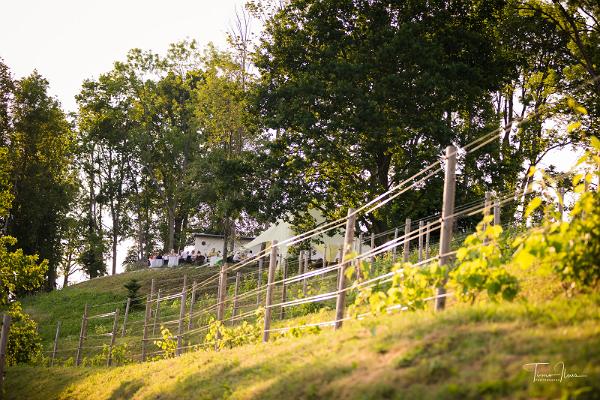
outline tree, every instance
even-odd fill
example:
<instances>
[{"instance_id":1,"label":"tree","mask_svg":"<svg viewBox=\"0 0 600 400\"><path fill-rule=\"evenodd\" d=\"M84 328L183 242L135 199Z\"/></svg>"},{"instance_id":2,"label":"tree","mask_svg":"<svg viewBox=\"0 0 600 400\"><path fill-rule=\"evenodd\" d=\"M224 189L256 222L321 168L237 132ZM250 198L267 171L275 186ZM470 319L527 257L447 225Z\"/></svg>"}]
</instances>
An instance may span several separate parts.
<instances>
[{"instance_id":1,"label":"tree","mask_svg":"<svg viewBox=\"0 0 600 400\"><path fill-rule=\"evenodd\" d=\"M165 251L172 249L178 250L185 243L185 234L193 205L190 191L186 189L184 183L192 162L199 152L200 135L195 123L193 93L202 81L202 74L199 68L199 54L196 48L194 41L172 44L165 57L135 49L129 52L127 63L115 63L115 71L127 77L129 94L133 99L131 116L141 125L135 139L137 156L144 175L149 178L147 182L141 181L141 192L149 195L148 186L159 200L158 217L161 221L162 242ZM141 200L147 204L140 204L139 211L147 210L148 201Z\"/></svg>"},{"instance_id":2,"label":"tree","mask_svg":"<svg viewBox=\"0 0 600 400\"><path fill-rule=\"evenodd\" d=\"M116 274L117 254L118 245L127 232L128 218L126 207L129 193L128 180L131 175L131 155L133 151L132 130L136 127L136 122L130 118L128 112L131 107L131 98L127 96L126 87L127 83L125 78L121 75L114 72L100 75L98 81L85 81L82 90L78 96L79 110L79 125L85 147L96 152L97 173L89 177L90 182L97 178L101 185L96 200L107 206L111 220L110 233L112 253L112 274ZM94 192L94 188L90 184L90 191Z\"/></svg>"},{"instance_id":3,"label":"tree","mask_svg":"<svg viewBox=\"0 0 600 400\"><path fill-rule=\"evenodd\" d=\"M66 218L65 223L65 227L63 231L62 246L63 249L62 256L59 266L59 274L63 277L62 288L68 287L69 278L76 273L82 271L83 267L79 262L79 256L84 251L85 245L84 241L85 235L86 221L81 216L71 212Z\"/></svg>"},{"instance_id":4,"label":"tree","mask_svg":"<svg viewBox=\"0 0 600 400\"><path fill-rule=\"evenodd\" d=\"M262 188L273 195L267 201L275 207L267 212L275 216L288 211L302 212L311 207L318 208L328 217L342 216L346 208L363 204L418 171L441 154L444 147L451 143L465 143L498 126L498 120L492 109L491 94L507 81L510 65L499 50L499 40L494 28L502 8L501 2L441 1L310 1L291 1L267 21L256 60L261 77L256 104L265 128L273 130L276 136L265 152L265 169L276 184ZM362 219L374 232L384 231L410 216L414 218L439 210L441 179L433 177L421 190L413 190L384 209ZM469 189L477 184L472 180L464 183Z\"/></svg>"},{"instance_id":5,"label":"tree","mask_svg":"<svg viewBox=\"0 0 600 400\"><path fill-rule=\"evenodd\" d=\"M45 288L49 290L55 288L57 275L56 271L61 258L61 235L66 213L71 203L77 178L72 167L74 134L57 100L47 94L48 82L35 71L29 76L15 82L14 98L11 110L12 122L8 146L11 156L12 171L11 176L14 199L8 220L7 233L17 238L25 253L38 254L41 259L48 259L48 264Z\"/></svg>"},{"instance_id":6,"label":"tree","mask_svg":"<svg viewBox=\"0 0 600 400\"><path fill-rule=\"evenodd\" d=\"M542 17L566 38L567 44L560 49L563 56L573 60L573 64L566 68L564 72L567 83L564 88L564 92L575 99L586 107L589 117L581 119L572 114L572 120L580 121L588 135L597 134L600 130L599 118L600 114L600 51L597 50L600 46L600 6L597 1L589 0L522 0L517 8L525 15L536 15Z\"/></svg>"}]
</instances>

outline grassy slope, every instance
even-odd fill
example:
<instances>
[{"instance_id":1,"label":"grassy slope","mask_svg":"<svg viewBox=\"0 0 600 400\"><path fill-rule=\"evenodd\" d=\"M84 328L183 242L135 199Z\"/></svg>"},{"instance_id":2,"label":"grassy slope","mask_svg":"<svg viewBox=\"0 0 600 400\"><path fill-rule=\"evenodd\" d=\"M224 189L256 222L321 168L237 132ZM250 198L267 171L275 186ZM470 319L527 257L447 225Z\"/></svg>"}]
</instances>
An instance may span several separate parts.
<instances>
[{"instance_id":1,"label":"grassy slope","mask_svg":"<svg viewBox=\"0 0 600 400\"><path fill-rule=\"evenodd\" d=\"M508 304L451 305L444 313L435 315L430 311L397 314L347 323L342 331L334 332L327 328L320 334L298 338L284 338L268 344L250 345L218 353L202 351L188 354L176 359L112 368L79 368L65 367L45 368L22 366L10 368L7 373L8 399L77 398L86 399L153 398L170 399L193 398L358 398L554 398L561 397L600 398L600 319L598 295L581 295L570 300L543 289L543 295L533 296L537 285L535 281L524 288L530 299ZM563 362L568 371L587 374L588 378L567 380L561 383L533 383L529 372L521 368L526 362Z\"/></svg>"},{"instance_id":2,"label":"grassy slope","mask_svg":"<svg viewBox=\"0 0 600 400\"><path fill-rule=\"evenodd\" d=\"M114 311L117 306L121 306L122 314L127 296L127 290L122 286L134 277L142 286L138 292L142 295L149 292L151 280L155 278L156 286L165 289L175 290L181 288L181 279L185 273L190 277L205 276L210 272L204 269L179 267L179 268L148 269L112 276L101 277L68 287L62 290L45 293L25 298L21 301L26 312L30 314L39 324L39 331L46 347L50 346L55 334L56 321L61 320L61 337L78 337L84 307L87 302L91 305L106 303L113 303L100 307L94 307L90 308L90 314L96 314ZM133 322L143 318L143 310L139 309L130 315L129 321Z\"/></svg>"}]
</instances>

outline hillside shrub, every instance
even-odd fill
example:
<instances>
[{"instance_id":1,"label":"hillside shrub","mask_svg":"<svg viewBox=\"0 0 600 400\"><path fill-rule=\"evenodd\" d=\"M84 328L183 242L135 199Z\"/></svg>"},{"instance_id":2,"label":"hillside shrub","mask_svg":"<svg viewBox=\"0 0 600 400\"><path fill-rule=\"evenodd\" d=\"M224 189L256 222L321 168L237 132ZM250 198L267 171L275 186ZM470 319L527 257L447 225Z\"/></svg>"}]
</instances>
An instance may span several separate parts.
<instances>
[{"instance_id":1,"label":"hillside shrub","mask_svg":"<svg viewBox=\"0 0 600 400\"><path fill-rule=\"evenodd\" d=\"M141 308L141 302L139 298L139 294L138 292L141 287L141 285L137 280L132 278L127 283L122 285L128 290L127 297L131 299L130 306L133 309Z\"/></svg>"},{"instance_id":2,"label":"hillside shrub","mask_svg":"<svg viewBox=\"0 0 600 400\"><path fill-rule=\"evenodd\" d=\"M29 315L23 312L20 302L14 302L9 305L8 313L11 317L11 323L9 333L7 346L6 363L9 367L20 363L29 363L41 357L42 346L41 342L41 338L37 331L37 324Z\"/></svg>"}]
</instances>

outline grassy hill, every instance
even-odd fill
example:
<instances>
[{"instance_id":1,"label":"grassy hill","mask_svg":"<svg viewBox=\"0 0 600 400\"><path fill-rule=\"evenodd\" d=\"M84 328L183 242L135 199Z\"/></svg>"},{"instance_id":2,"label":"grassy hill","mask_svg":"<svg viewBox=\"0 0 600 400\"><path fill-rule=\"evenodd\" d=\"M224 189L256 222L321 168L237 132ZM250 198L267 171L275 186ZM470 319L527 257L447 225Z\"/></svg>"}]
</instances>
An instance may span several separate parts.
<instances>
[{"instance_id":1,"label":"grassy hill","mask_svg":"<svg viewBox=\"0 0 600 400\"><path fill-rule=\"evenodd\" d=\"M197 398L253 398L270 399L293 398L349 398L353 399L380 398L432 399L497 398L600 398L600 334L599 295L588 295L567 301L563 297L541 303L457 305L440 314L429 312L403 313L348 323L338 333L326 328L320 334L280 339L272 343L245 346L219 352L203 351L187 354L179 358L113 368L77 368L71 367L41 368L22 366L9 369L7 375L8 399L60 398L93 399L153 398L168 399ZM524 364L535 362L564 363L569 372L588 374L587 378L569 379L559 382L532 382L532 373L523 369Z\"/></svg>"},{"instance_id":2,"label":"grassy hill","mask_svg":"<svg viewBox=\"0 0 600 400\"><path fill-rule=\"evenodd\" d=\"M450 302L446 311L436 314L431 311L407 312L347 322L340 332L325 327L319 334L306 334L299 338L285 337L266 344L248 345L218 352L202 350L186 354L178 358L112 368L98 367L42 367L20 366L8 369L6 383L9 399L97 399L152 398L171 399L194 398L253 398L270 399L293 398L347 398L351 399L386 398L430 399L499 398L600 398L600 294L581 294L571 298L565 297L558 282L528 276L523 282L522 295L513 303L493 303L483 300L472 306ZM133 275L148 286L149 279L161 277L164 286L172 279L180 286L180 273L199 273L192 270L174 269L139 272L87 282L61 291L28 299L27 308L37 320L51 321L58 315L72 319L77 334L82 304L91 299L122 300L124 283ZM533 382L532 372L524 370L523 365L537 362L564 363L567 373L587 374L586 378L565 379L561 382ZM288 326L331 319L332 310L322 309L317 313L287 321Z\"/></svg>"}]
</instances>

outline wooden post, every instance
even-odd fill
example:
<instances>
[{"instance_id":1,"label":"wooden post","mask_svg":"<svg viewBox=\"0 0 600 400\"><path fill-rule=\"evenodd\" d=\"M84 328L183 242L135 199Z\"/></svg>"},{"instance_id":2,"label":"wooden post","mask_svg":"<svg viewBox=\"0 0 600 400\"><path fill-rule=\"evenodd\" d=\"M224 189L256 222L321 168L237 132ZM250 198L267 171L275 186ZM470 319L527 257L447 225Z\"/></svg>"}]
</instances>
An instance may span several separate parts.
<instances>
[{"instance_id":1,"label":"wooden post","mask_svg":"<svg viewBox=\"0 0 600 400\"><path fill-rule=\"evenodd\" d=\"M491 193L488 191L486 191L484 197L484 216L488 216L490 215L491 201Z\"/></svg>"},{"instance_id":2,"label":"wooden post","mask_svg":"<svg viewBox=\"0 0 600 400\"><path fill-rule=\"evenodd\" d=\"M397 249L397 245L396 240L398 239L398 235L399 231L397 227L394 231L394 245L392 249L392 262L395 263L396 259Z\"/></svg>"},{"instance_id":3,"label":"wooden post","mask_svg":"<svg viewBox=\"0 0 600 400\"><path fill-rule=\"evenodd\" d=\"M131 298L128 298L127 300L125 312L124 317L122 332L122 337L124 337L126 333L126 326L129 312L131 300Z\"/></svg>"},{"instance_id":4,"label":"wooden post","mask_svg":"<svg viewBox=\"0 0 600 400\"><path fill-rule=\"evenodd\" d=\"M338 287L336 306L336 313L335 330L341 328L344 316L345 302L345 297L346 293L345 288L345 268L348 263L342 259L339 269ZM343 257L345 258L351 251L354 238L354 230L356 218L353 207L348 210L348 217L346 225L344 244Z\"/></svg>"},{"instance_id":5,"label":"wooden post","mask_svg":"<svg viewBox=\"0 0 600 400\"><path fill-rule=\"evenodd\" d=\"M364 234L362 231L359 235L359 239L358 250L359 254L362 254L363 250Z\"/></svg>"},{"instance_id":6,"label":"wooden post","mask_svg":"<svg viewBox=\"0 0 600 400\"><path fill-rule=\"evenodd\" d=\"M486 191L484 197L484 207L483 214L484 218L488 217L490 215L491 201L491 196L490 192ZM483 243L484 245L488 243L490 241L486 238L484 238ZM486 221L483 226L484 232L488 225L488 224Z\"/></svg>"},{"instance_id":7,"label":"wooden post","mask_svg":"<svg viewBox=\"0 0 600 400\"><path fill-rule=\"evenodd\" d=\"M369 250L373 251L375 248L375 234L373 233L371 233L371 239L370 241L371 249ZM372 273L374 269L375 256L371 256L370 263L370 272L372 275Z\"/></svg>"},{"instance_id":8,"label":"wooden post","mask_svg":"<svg viewBox=\"0 0 600 400\"><path fill-rule=\"evenodd\" d=\"M5 367L6 352L8 340L9 330L11 322L11 317L7 313L3 315L2 329L0 339L0 396L4 395L3 394L4 367Z\"/></svg>"},{"instance_id":9,"label":"wooden post","mask_svg":"<svg viewBox=\"0 0 600 400\"><path fill-rule=\"evenodd\" d=\"M188 326L186 330L190 331L192 327L193 313L193 308L195 303L196 293L196 281L194 280L192 284L191 295Z\"/></svg>"},{"instance_id":10,"label":"wooden post","mask_svg":"<svg viewBox=\"0 0 600 400\"><path fill-rule=\"evenodd\" d=\"M233 306L232 315L232 323L237 313L238 305L238 300L239 286L241 278L241 273L239 270L237 273L236 271L236 276L234 292Z\"/></svg>"},{"instance_id":11,"label":"wooden post","mask_svg":"<svg viewBox=\"0 0 600 400\"><path fill-rule=\"evenodd\" d=\"M344 255L343 248L344 247L340 247L338 251L338 264L341 264L343 259L343 253ZM340 272L340 268L338 265L337 272L337 281L336 286L339 286Z\"/></svg>"},{"instance_id":12,"label":"wooden post","mask_svg":"<svg viewBox=\"0 0 600 400\"><path fill-rule=\"evenodd\" d=\"M155 310L153 323L152 336L156 335L155 334L155 331L158 318L159 318L160 310L161 290L162 289L159 289L157 294L156 301L156 306Z\"/></svg>"},{"instance_id":13,"label":"wooden post","mask_svg":"<svg viewBox=\"0 0 600 400\"><path fill-rule=\"evenodd\" d=\"M80 330L80 334L77 352L76 357L76 366L79 366L81 364L82 356L82 351L84 340L86 336L87 332L88 305L86 302L84 309L84 312L82 318L82 322Z\"/></svg>"},{"instance_id":14,"label":"wooden post","mask_svg":"<svg viewBox=\"0 0 600 400\"><path fill-rule=\"evenodd\" d=\"M179 319L178 328L177 345L176 354L177 356L181 355L182 350L183 336L183 321L185 314L186 303L187 285L187 275L184 275L182 291L181 296L181 302ZM225 263L222 264L225 265Z\"/></svg>"},{"instance_id":15,"label":"wooden post","mask_svg":"<svg viewBox=\"0 0 600 400\"><path fill-rule=\"evenodd\" d=\"M146 359L146 348L148 337L148 327L151 316L152 301L154 292L154 279L152 279L151 284L151 289L146 301L146 305L144 323L142 343L142 350L141 357L143 363Z\"/></svg>"},{"instance_id":16,"label":"wooden post","mask_svg":"<svg viewBox=\"0 0 600 400\"><path fill-rule=\"evenodd\" d=\"M449 263L450 259L449 254L452 237L453 219L455 196L456 177L455 173L456 169L456 149L453 145L446 148L446 160L442 210L439 255L439 265L443 266ZM445 298L446 291L443 285L437 288L436 295L444 297L437 297L435 301L435 310L440 311L444 309L445 305Z\"/></svg>"},{"instance_id":17,"label":"wooden post","mask_svg":"<svg viewBox=\"0 0 600 400\"><path fill-rule=\"evenodd\" d=\"M58 321L57 326L54 343L51 361L51 366L53 366L57 351L59 335L60 333L61 321Z\"/></svg>"},{"instance_id":18,"label":"wooden post","mask_svg":"<svg viewBox=\"0 0 600 400\"><path fill-rule=\"evenodd\" d=\"M263 264L264 262L262 256L260 257L258 261L258 267L257 286L257 307L260 303L261 298L260 293L260 289L262 285L262 278Z\"/></svg>"},{"instance_id":19,"label":"wooden post","mask_svg":"<svg viewBox=\"0 0 600 400\"><path fill-rule=\"evenodd\" d=\"M423 221L419 221L418 240L418 262L424 261L423 260L423 239L424 227L424 223Z\"/></svg>"},{"instance_id":20,"label":"wooden post","mask_svg":"<svg viewBox=\"0 0 600 400\"><path fill-rule=\"evenodd\" d=\"M564 196L565 192L563 187L559 188L559 192L560 200L558 206L558 210L560 214L560 220L563 221L564 217Z\"/></svg>"},{"instance_id":21,"label":"wooden post","mask_svg":"<svg viewBox=\"0 0 600 400\"><path fill-rule=\"evenodd\" d=\"M112 352L115 342L117 332L118 322L119 309L118 308L115 310L113 326L110 344L109 346L109 350L107 362L107 366L111 366L112 362Z\"/></svg>"},{"instance_id":22,"label":"wooden post","mask_svg":"<svg viewBox=\"0 0 600 400\"><path fill-rule=\"evenodd\" d=\"M405 222L404 238L403 259L404 262L408 262L409 258L410 246L410 240L409 238L411 230L411 219L407 218Z\"/></svg>"},{"instance_id":23,"label":"wooden post","mask_svg":"<svg viewBox=\"0 0 600 400\"><path fill-rule=\"evenodd\" d=\"M287 258L283 260L282 266L283 270L283 274L282 295L282 303L285 303L287 300L287 285L285 281L287 278ZM280 309L280 319L284 319L285 317L285 307L282 306Z\"/></svg>"},{"instance_id":24,"label":"wooden post","mask_svg":"<svg viewBox=\"0 0 600 400\"><path fill-rule=\"evenodd\" d=\"M221 266L220 275L219 286L217 304L217 320L223 322L224 317L225 305L227 290L227 273L228 265L225 261Z\"/></svg>"},{"instance_id":25,"label":"wooden post","mask_svg":"<svg viewBox=\"0 0 600 400\"><path fill-rule=\"evenodd\" d=\"M425 246L425 259L429 259L430 257L430 237L431 227L431 223L430 221L427 225L426 229Z\"/></svg>"},{"instance_id":26,"label":"wooden post","mask_svg":"<svg viewBox=\"0 0 600 400\"><path fill-rule=\"evenodd\" d=\"M267 291L266 295L265 310L264 327L263 338L263 342L268 343L270 332L272 309L271 307L273 294L273 283L275 275L276 264L277 258L277 241L273 240L271 248L270 259L268 273Z\"/></svg>"},{"instance_id":27,"label":"wooden post","mask_svg":"<svg viewBox=\"0 0 600 400\"><path fill-rule=\"evenodd\" d=\"M308 272L309 266L310 255L310 251L305 251L304 254L305 258L304 259L304 265L303 274L305 274ZM307 297L307 279L305 276L303 279L303 297Z\"/></svg>"},{"instance_id":28,"label":"wooden post","mask_svg":"<svg viewBox=\"0 0 600 400\"><path fill-rule=\"evenodd\" d=\"M493 211L494 219L494 226L500 226L501 224L501 212L500 203L498 198L497 197L494 201Z\"/></svg>"}]
</instances>

